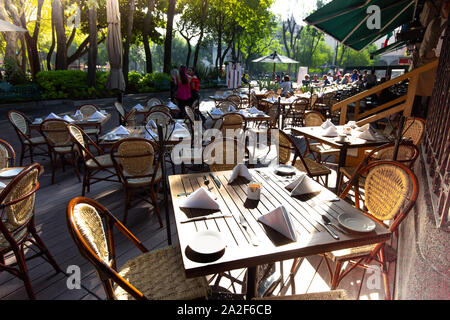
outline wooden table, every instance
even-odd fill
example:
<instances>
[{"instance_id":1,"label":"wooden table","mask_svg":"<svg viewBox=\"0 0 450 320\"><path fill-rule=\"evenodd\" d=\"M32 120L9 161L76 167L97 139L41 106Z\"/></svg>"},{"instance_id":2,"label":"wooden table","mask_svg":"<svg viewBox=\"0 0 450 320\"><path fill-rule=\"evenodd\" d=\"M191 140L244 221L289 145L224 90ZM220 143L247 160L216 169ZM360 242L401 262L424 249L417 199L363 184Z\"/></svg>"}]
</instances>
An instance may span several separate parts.
<instances>
[{"instance_id":1,"label":"wooden table","mask_svg":"<svg viewBox=\"0 0 450 320\"><path fill-rule=\"evenodd\" d=\"M263 115L253 115L248 112L246 116L241 114L246 122L257 122L270 121L271 119L271 117L270 116L265 114ZM215 123L224 115L219 115L211 114L209 111L208 114L210 116L213 121L212 127L214 127ZM240 110L244 110L246 109L242 109ZM235 112L238 113L240 112Z\"/></svg>"},{"instance_id":2,"label":"wooden table","mask_svg":"<svg viewBox=\"0 0 450 320\"><path fill-rule=\"evenodd\" d=\"M146 131L144 126L127 126L125 127L131 134L121 136L122 140L124 138L136 137L145 138ZM166 141L166 145L175 145L183 141L190 145L191 138L189 133L189 136L171 136L169 140ZM106 148L110 147L120 139L109 141L111 140L106 140L107 135L115 131L119 127L115 127L114 129L100 137L99 144L102 148ZM151 140L155 142L157 141Z\"/></svg>"},{"instance_id":3,"label":"wooden table","mask_svg":"<svg viewBox=\"0 0 450 320\"><path fill-rule=\"evenodd\" d=\"M71 123L76 125L83 129L88 128L97 128L99 131L99 135L101 132L102 126L110 120L112 114L108 113L103 115L106 117L101 120L93 121L88 121L87 119L81 120L75 120ZM39 131L41 123L37 123L33 122L30 126L30 129L38 130ZM61 115L57 115L60 116L62 120L65 114L63 114ZM68 115L72 118L73 118L73 115Z\"/></svg>"},{"instance_id":4,"label":"wooden table","mask_svg":"<svg viewBox=\"0 0 450 320\"><path fill-rule=\"evenodd\" d=\"M342 199L337 202L324 201L336 197L332 192L321 186L321 192L314 197L303 196L293 198L284 187L289 183L283 177L275 175L272 168L250 169L253 179L263 183L260 202L246 201L247 180L240 177L229 186L228 181L233 171L226 171L213 173L222 183L220 190L206 173L169 176L169 182L177 231L185 272L188 278L208 275L248 267L247 300L256 296L256 289L257 266L289 259L325 253L330 251L377 243L391 238L389 230L377 223L375 230L369 233L350 233L344 234L336 231L340 238L336 240L324 229L321 220L321 215L326 215L333 223L337 224L337 217L342 213L352 213L356 215L363 214ZM198 210L183 210L179 207L185 196L178 197L178 193L191 192L204 185L203 180L205 174L210 181L211 192L216 195L223 214L230 214L234 217L222 218L185 223L180 222L185 219L195 215ZM214 261L199 261L188 247L191 240L198 231L211 230L219 231L227 241L227 246L222 256ZM280 206L284 206L291 216L298 238L296 242L292 242L273 229L266 227L256 220L262 215ZM259 246L253 246L247 233L239 224L239 216L244 216L249 225L252 233L258 237L261 242Z\"/></svg>"},{"instance_id":5,"label":"wooden table","mask_svg":"<svg viewBox=\"0 0 450 320\"><path fill-rule=\"evenodd\" d=\"M336 187L336 194L339 195L340 191L339 180L340 182L341 173L340 168L345 166L347 155L347 149L364 148L370 148L379 146L391 142L383 134L376 132L376 140L372 141L358 138L356 136L352 135L347 136L347 141L344 143L337 141L337 137L328 137L322 136L323 129L319 126L317 127L292 127L290 131L294 134L302 135L309 139L315 140L328 145L336 149L339 149L339 156L337 172ZM344 126L337 126L338 134L342 134Z\"/></svg>"}]
</instances>

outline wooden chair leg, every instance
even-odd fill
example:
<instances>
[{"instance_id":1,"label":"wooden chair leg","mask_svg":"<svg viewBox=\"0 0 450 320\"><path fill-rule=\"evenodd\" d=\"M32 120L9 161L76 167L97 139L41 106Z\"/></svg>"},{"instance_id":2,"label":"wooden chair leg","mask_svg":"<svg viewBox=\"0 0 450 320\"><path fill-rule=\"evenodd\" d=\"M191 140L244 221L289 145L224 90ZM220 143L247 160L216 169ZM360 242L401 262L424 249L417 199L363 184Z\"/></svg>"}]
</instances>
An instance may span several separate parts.
<instances>
[{"instance_id":1,"label":"wooden chair leg","mask_svg":"<svg viewBox=\"0 0 450 320\"><path fill-rule=\"evenodd\" d=\"M385 294L385 299L387 300L391 300L391 297L389 285L389 278L388 271L385 254L384 249L384 247L380 249L379 253L379 257L382 269L383 278L384 282Z\"/></svg>"},{"instance_id":2,"label":"wooden chair leg","mask_svg":"<svg viewBox=\"0 0 450 320\"><path fill-rule=\"evenodd\" d=\"M51 255L49 251L42 240L37 233L34 226L30 230L32 234L37 243L39 248L47 258L49 263L50 263L57 273L59 272L63 273L62 269L59 266L56 262L52 255Z\"/></svg>"},{"instance_id":3,"label":"wooden chair leg","mask_svg":"<svg viewBox=\"0 0 450 320\"><path fill-rule=\"evenodd\" d=\"M331 290L335 290L338 286L340 282L340 276L342 269L343 263L338 261L337 260L336 264L332 279L331 280Z\"/></svg>"},{"instance_id":4,"label":"wooden chair leg","mask_svg":"<svg viewBox=\"0 0 450 320\"><path fill-rule=\"evenodd\" d=\"M25 258L23 251L18 248L16 248L12 251L14 251L17 262L17 264L20 270L20 277L23 281L28 295L31 300L35 300L35 295L31 285L31 282L29 278Z\"/></svg>"},{"instance_id":5,"label":"wooden chair leg","mask_svg":"<svg viewBox=\"0 0 450 320\"><path fill-rule=\"evenodd\" d=\"M22 145L20 159L20 166L23 166L23 162L25 151L25 145Z\"/></svg>"},{"instance_id":6,"label":"wooden chair leg","mask_svg":"<svg viewBox=\"0 0 450 320\"><path fill-rule=\"evenodd\" d=\"M156 212L161 229L163 226L162 218L161 217L160 212L157 201L156 196L153 190L150 190L150 194L152 202L153 202L155 212Z\"/></svg>"}]
</instances>

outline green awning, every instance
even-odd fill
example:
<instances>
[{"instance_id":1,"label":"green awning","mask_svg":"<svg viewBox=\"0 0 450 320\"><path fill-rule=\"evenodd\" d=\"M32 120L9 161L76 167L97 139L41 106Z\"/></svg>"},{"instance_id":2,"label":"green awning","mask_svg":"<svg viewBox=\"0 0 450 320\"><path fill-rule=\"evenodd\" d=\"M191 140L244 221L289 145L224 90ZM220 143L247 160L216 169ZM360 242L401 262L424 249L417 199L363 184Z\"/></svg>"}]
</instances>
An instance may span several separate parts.
<instances>
[{"instance_id":1,"label":"green awning","mask_svg":"<svg viewBox=\"0 0 450 320\"><path fill-rule=\"evenodd\" d=\"M370 53L371 57L373 57L379 55L388 53L399 49L407 45L407 41L397 41L387 46L375 51Z\"/></svg>"},{"instance_id":2,"label":"green awning","mask_svg":"<svg viewBox=\"0 0 450 320\"><path fill-rule=\"evenodd\" d=\"M304 21L308 24L331 36L341 43L355 50L360 51L370 44L402 25L410 22L413 20L417 3L417 0L334 0L307 17ZM367 13L367 8L374 5L380 7L380 29L369 29L366 22L373 12Z\"/></svg>"}]
</instances>

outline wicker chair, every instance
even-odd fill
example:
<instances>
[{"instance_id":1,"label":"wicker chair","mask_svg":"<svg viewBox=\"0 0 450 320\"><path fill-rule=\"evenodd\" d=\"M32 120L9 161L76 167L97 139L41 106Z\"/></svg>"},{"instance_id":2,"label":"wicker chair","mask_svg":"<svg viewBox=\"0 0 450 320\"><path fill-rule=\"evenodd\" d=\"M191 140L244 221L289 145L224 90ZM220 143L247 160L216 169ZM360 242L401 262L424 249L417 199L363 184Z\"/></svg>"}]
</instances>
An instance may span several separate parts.
<instances>
[{"instance_id":1,"label":"wicker chair","mask_svg":"<svg viewBox=\"0 0 450 320\"><path fill-rule=\"evenodd\" d=\"M15 163L16 155L14 150L12 146L7 142L1 139L0 140L0 168L14 167Z\"/></svg>"},{"instance_id":2,"label":"wicker chair","mask_svg":"<svg viewBox=\"0 0 450 320\"><path fill-rule=\"evenodd\" d=\"M295 144L287 134L280 129L278 132L278 139L279 143L278 148L278 159L280 163L285 164L291 163L299 170L306 173L309 177L314 178L319 182L319 179L325 177L323 182L326 188L328 184L328 175L331 174L331 170L328 168L318 163L311 159L303 157ZM292 151L294 151L294 156L292 160ZM300 161L296 161L298 157Z\"/></svg>"},{"instance_id":3,"label":"wicker chair","mask_svg":"<svg viewBox=\"0 0 450 320\"><path fill-rule=\"evenodd\" d=\"M232 113L228 113L223 115L219 121L216 123L220 123L220 127L219 130L223 132L221 133L226 133L227 130L242 130L246 127L246 122L244 118L241 114L233 112Z\"/></svg>"},{"instance_id":4,"label":"wicker chair","mask_svg":"<svg viewBox=\"0 0 450 320\"><path fill-rule=\"evenodd\" d=\"M158 105L163 105L163 101L161 99L154 97L155 98L151 98L146 102L146 106L149 110L150 109L155 106Z\"/></svg>"},{"instance_id":5,"label":"wicker chair","mask_svg":"<svg viewBox=\"0 0 450 320\"><path fill-rule=\"evenodd\" d=\"M303 117L307 108L308 108L309 103L309 99L305 98L298 98L291 104L288 110L283 116L283 124L286 125L286 121L288 120L290 125L293 126L302 126L303 124Z\"/></svg>"},{"instance_id":6,"label":"wicker chair","mask_svg":"<svg viewBox=\"0 0 450 320\"><path fill-rule=\"evenodd\" d=\"M407 118L406 118L403 131L402 136L410 140L411 140L414 145L419 146L421 143L425 130L425 124L426 124L425 120L420 118L414 117L409 117Z\"/></svg>"},{"instance_id":7,"label":"wicker chair","mask_svg":"<svg viewBox=\"0 0 450 320\"><path fill-rule=\"evenodd\" d=\"M221 171L232 170L237 164L241 163L245 163L248 158L249 153L247 149L244 144L240 142L236 139L222 138L223 139L217 138L206 146L203 151L203 162L209 166L210 171L216 172Z\"/></svg>"},{"instance_id":8,"label":"wicker chair","mask_svg":"<svg viewBox=\"0 0 450 320\"><path fill-rule=\"evenodd\" d=\"M57 272L63 273L39 236L35 228L34 211L36 191L39 189L38 177L41 172L41 166L37 163L33 163L21 171L0 193L0 210L1 214L0 225L0 271L6 271L21 279L24 282L27 293L30 299L35 299L35 295L31 285L27 270L26 261L34 258L38 256L44 256L45 260L48 261ZM37 247L39 251L33 250L36 253L25 258L25 243L31 243ZM12 265L5 265L5 256L11 253L15 258L17 262Z\"/></svg>"},{"instance_id":9,"label":"wicker chair","mask_svg":"<svg viewBox=\"0 0 450 320\"><path fill-rule=\"evenodd\" d=\"M345 166L340 168L341 176L338 185L341 186L340 190L344 190L342 185L344 176L349 180L346 184L353 183L355 194L355 203L359 203L361 197L360 190L365 185L365 177L361 176L355 177L356 173L363 167L374 161L381 160L393 160L395 145L394 143L390 143L378 147L368 153L357 167L347 167ZM419 150L417 146L407 142L399 144L399 147L396 161L404 164L410 168L412 168L416 160L419 156Z\"/></svg>"},{"instance_id":10,"label":"wicker chair","mask_svg":"<svg viewBox=\"0 0 450 320\"><path fill-rule=\"evenodd\" d=\"M105 154L103 150L79 127L68 123L67 128L70 136L77 149L78 153L83 161L83 172L82 195L84 196L86 192L90 192L90 186L100 181L119 182L117 178L111 158L109 154ZM90 146L98 152L98 156L96 156L90 151ZM109 175L105 177L103 173L108 173Z\"/></svg>"},{"instance_id":11,"label":"wicker chair","mask_svg":"<svg viewBox=\"0 0 450 320\"><path fill-rule=\"evenodd\" d=\"M313 93L310 98L310 102L309 109L311 110L315 110L315 105L318 100L318 95L315 93Z\"/></svg>"},{"instance_id":12,"label":"wicker chair","mask_svg":"<svg viewBox=\"0 0 450 320\"><path fill-rule=\"evenodd\" d=\"M180 300L206 298L210 294L206 279L202 277L187 279L185 275L179 246L171 246L150 251L119 221L105 208L96 201L86 198L78 197L70 201L67 208L67 223L69 231L82 256L88 260L94 267L103 285L107 299L114 300L148 299L159 300ZM118 269L116 259L114 232L114 227L143 253L125 262L122 267Z\"/></svg>"},{"instance_id":13,"label":"wicker chair","mask_svg":"<svg viewBox=\"0 0 450 320\"><path fill-rule=\"evenodd\" d=\"M332 148L332 147L326 144L320 143L311 143L309 139L305 139L306 145L306 150L304 155L311 153L319 164L325 161L331 156L338 157L339 153L339 149ZM304 127L313 126L320 126L326 120L324 116L318 111L307 111L304 115ZM322 156L325 156L325 159L322 159Z\"/></svg>"},{"instance_id":14,"label":"wicker chair","mask_svg":"<svg viewBox=\"0 0 450 320\"><path fill-rule=\"evenodd\" d=\"M222 112L226 113L230 112L229 109L231 107L235 108L236 110L238 109L238 105L236 105L233 101L227 100L220 102L216 107L222 111Z\"/></svg>"},{"instance_id":15,"label":"wicker chair","mask_svg":"<svg viewBox=\"0 0 450 320\"><path fill-rule=\"evenodd\" d=\"M418 196L418 182L416 177L412 171L406 166L398 162L381 160L370 163L368 166L363 167L358 170L357 174L366 176L365 183L365 198L364 203L367 210L362 212L393 233L397 232L399 226L413 207ZM375 261L381 264L385 290L386 299L390 300L389 280L388 276L386 251L395 251L385 243L387 242L382 242L376 244L334 251L325 254L324 257L327 267L330 273L331 283L331 289L336 289L343 278L356 267L360 266L369 267L370 262ZM352 186L348 185L340 195L343 200L346 197ZM343 265L346 261L351 262L352 266L344 272ZM335 267L333 273L329 260L335 262ZM389 223L389 227L385 223Z\"/></svg>"},{"instance_id":16,"label":"wicker chair","mask_svg":"<svg viewBox=\"0 0 450 320\"><path fill-rule=\"evenodd\" d=\"M77 158L75 153L74 146L67 128L68 122L64 120L56 119L50 119L44 121L40 126L40 130L46 141L51 155L51 163L52 171L51 184L54 184L55 173L59 156L64 172L64 165L66 161L66 155L70 155L70 163L74 168L79 181L81 181L77 163Z\"/></svg>"},{"instance_id":17,"label":"wicker chair","mask_svg":"<svg viewBox=\"0 0 450 320\"><path fill-rule=\"evenodd\" d=\"M23 159L26 157L25 154L28 150L29 154L30 161L33 162L34 156L41 155L50 156L46 147L46 141L39 131L39 135L32 137L31 132L30 126L31 122L24 114L18 111L8 111L8 119L15 130L21 144L20 165L21 167L23 164ZM40 152L36 152L37 148Z\"/></svg>"},{"instance_id":18,"label":"wicker chair","mask_svg":"<svg viewBox=\"0 0 450 320\"><path fill-rule=\"evenodd\" d=\"M166 113L171 114L171 110L168 106L164 105L155 105L151 107L150 112L159 111L165 112Z\"/></svg>"},{"instance_id":19,"label":"wicker chair","mask_svg":"<svg viewBox=\"0 0 450 320\"><path fill-rule=\"evenodd\" d=\"M267 301L280 300L349 300L348 296L347 291L343 290L330 290L332 291L318 292L303 294L297 294L285 296L273 296L258 298L254 298L251 300L258 300L262 301L269 300Z\"/></svg>"},{"instance_id":20,"label":"wicker chair","mask_svg":"<svg viewBox=\"0 0 450 320\"><path fill-rule=\"evenodd\" d=\"M83 116L84 119L89 119L94 113L98 111L100 112L100 108L95 105L91 104L85 104L77 107L77 110L79 110ZM100 128L96 126L91 128L84 127L84 131L85 133L90 136L94 136L95 137L97 142L99 137L100 132Z\"/></svg>"},{"instance_id":21,"label":"wicker chair","mask_svg":"<svg viewBox=\"0 0 450 320\"><path fill-rule=\"evenodd\" d=\"M135 124L136 118L136 111L134 108L127 112L126 111L121 103L116 101L114 104L115 110L117 111L119 118L119 125L128 126L132 126Z\"/></svg>"},{"instance_id":22,"label":"wicker chair","mask_svg":"<svg viewBox=\"0 0 450 320\"><path fill-rule=\"evenodd\" d=\"M229 96L228 95L227 100L233 102L237 107L238 108L242 108L242 100L240 96L235 94Z\"/></svg>"},{"instance_id":23,"label":"wicker chair","mask_svg":"<svg viewBox=\"0 0 450 320\"><path fill-rule=\"evenodd\" d=\"M142 124L145 126L146 125L147 125L150 120L154 121L156 125L160 125L164 127L170 124L174 121L171 115L170 116L170 112L168 113L164 111L153 110L144 115L144 119Z\"/></svg>"},{"instance_id":24,"label":"wicker chair","mask_svg":"<svg viewBox=\"0 0 450 320\"><path fill-rule=\"evenodd\" d=\"M110 155L118 176L125 190L125 206L123 224L127 222L128 211L131 206L132 198L139 190L146 191L146 197L141 197L141 200L148 202L153 206L158 218L161 228L163 225L154 188L160 182L162 175L159 161L155 161L155 157L158 147L154 142L141 138L128 138L120 140L113 145L110 151ZM151 201L147 200L148 195Z\"/></svg>"}]
</instances>

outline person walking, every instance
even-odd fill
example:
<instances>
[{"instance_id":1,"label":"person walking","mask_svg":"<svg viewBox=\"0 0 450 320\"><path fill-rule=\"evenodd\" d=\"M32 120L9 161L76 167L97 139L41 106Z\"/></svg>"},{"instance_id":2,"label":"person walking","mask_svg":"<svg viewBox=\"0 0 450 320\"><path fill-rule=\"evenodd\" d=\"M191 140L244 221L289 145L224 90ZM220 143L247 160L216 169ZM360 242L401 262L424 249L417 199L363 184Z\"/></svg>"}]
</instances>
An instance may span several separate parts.
<instances>
[{"instance_id":1,"label":"person walking","mask_svg":"<svg viewBox=\"0 0 450 320\"><path fill-rule=\"evenodd\" d=\"M178 103L178 107L180 110L180 117L184 119L186 114L185 107L190 106L191 100L191 78L187 75L187 71L185 66L181 66L179 70L178 76L176 80L177 90L176 99Z\"/></svg>"}]
</instances>

